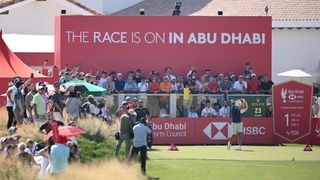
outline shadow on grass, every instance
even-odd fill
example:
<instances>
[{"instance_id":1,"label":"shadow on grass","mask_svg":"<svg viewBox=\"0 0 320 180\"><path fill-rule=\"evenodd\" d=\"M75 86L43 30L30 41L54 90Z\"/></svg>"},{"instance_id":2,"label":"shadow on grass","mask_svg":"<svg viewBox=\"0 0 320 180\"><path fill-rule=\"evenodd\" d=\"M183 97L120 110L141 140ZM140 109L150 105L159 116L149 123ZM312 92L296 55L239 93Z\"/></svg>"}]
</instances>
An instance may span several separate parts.
<instances>
[{"instance_id":1,"label":"shadow on grass","mask_svg":"<svg viewBox=\"0 0 320 180\"><path fill-rule=\"evenodd\" d=\"M245 150L241 149L243 150L236 150L236 151L249 152L256 152L253 150Z\"/></svg>"},{"instance_id":2,"label":"shadow on grass","mask_svg":"<svg viewBox=\"0 0 320 180\"><path fill-rule=\"evenodd\" d=\"M156 177L152 177L148 176L147 179L150 180L160 180L160 178Z\"/></svg>"},{"instance_id":3,"label":"shadow on grass","mask_svg":"<svg viewBox=\"0 0 320 180\"><path fill-rule=\"evenodd\" d=\"M148 151L162 151L160 149L156 149L152 148L153 149L148 149Z\"/></svg>"}]
</instances>

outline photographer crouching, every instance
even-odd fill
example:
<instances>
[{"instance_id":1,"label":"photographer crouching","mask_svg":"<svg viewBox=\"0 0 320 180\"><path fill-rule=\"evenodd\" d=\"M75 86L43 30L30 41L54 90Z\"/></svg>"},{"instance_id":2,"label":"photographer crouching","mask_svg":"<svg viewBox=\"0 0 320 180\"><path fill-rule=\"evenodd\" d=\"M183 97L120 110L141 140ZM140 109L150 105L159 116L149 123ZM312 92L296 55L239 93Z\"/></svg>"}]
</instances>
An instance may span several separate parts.
<instances>
[{"instance_id":1,"label":"photographer crouching","mask_svg":"<svg viewBox=\"0 0 320 180\"><path fill-rule=\"evenodd\" d=\"M151 128L150 130L147 126L146 118L142 117L144 118L141 118L138 124L133 127L134 138L133 139L133 148L132 148L130 160L135 159L138 152L140 152L141 158L141 171L143 175L146 175L146 167L147 141L147 135L150 134L151 134Z\"/></svg>"}]
</instances>

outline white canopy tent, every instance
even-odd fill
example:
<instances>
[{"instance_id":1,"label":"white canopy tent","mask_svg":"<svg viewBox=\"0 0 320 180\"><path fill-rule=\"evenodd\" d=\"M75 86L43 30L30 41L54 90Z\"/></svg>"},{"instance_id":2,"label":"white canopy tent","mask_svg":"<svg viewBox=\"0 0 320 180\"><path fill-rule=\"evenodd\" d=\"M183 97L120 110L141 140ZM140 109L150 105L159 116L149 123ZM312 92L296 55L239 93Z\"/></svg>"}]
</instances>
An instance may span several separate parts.
<instances>
[{"instance_id":1,"label":"white canopy tent","mask_svg":"<svg viewBox=\"0 0 320 180\"><path fill-rule=\"evenodd\" d=\"M54 51L54 36L52 35L35 35L15 34L3 34L3 38L7 44L10 49L14 52L32 52L32 53L36 52L40 52L53 53Z\"/></svg>"}]
</instances>

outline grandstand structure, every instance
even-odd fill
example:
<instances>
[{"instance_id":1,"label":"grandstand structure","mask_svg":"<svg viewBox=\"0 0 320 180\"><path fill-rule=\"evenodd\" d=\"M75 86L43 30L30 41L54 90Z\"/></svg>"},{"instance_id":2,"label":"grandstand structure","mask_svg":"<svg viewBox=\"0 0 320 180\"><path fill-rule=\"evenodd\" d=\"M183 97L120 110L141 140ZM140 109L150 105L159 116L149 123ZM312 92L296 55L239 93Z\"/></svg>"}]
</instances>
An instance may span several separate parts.
<instances>
[{"instance_id":1,"label":"grandstand structure","mask_svg":"<svg viewBox=\"0 0 320 180\"><path fill-rule=\"evenodd\" d=\"M181 16L272 16L272 79L276 84L290 79L283 77L275 75L284 71L297 68L309 68L317 71L319 65L320 51L316 48L320 46L320 4L318 0L248 0L200 0L196 1L190 0L181 0ZM43 59L49 59L49 65L53 65L53 50L43 50L47 52L35 52L29 48L33 46L30 41L19 42L19 38L7 38L7 34L15 34L44 35L53 36L54 16L61 15L62 11L67 15L100 15L123 16L135 16L139 15L140 8L145 10L145 16L171 16L175 6L175 0L170 1L166 0L152 0L116 1L110 0L106 1L96 0L92 1L82 0L49 0L45 1L27 0L0 0L0 23L3 30L5 40L9 46L26 64L36 66ZM317 82L317 77L302 79L306 82L313 83ZM17 51L13 44L16 42L26 49L21 48ZM45 42L53 48L54 44L53 38ZM39 44L39 42L34 42L34 44Z\"/></svg>"}]
</instances>

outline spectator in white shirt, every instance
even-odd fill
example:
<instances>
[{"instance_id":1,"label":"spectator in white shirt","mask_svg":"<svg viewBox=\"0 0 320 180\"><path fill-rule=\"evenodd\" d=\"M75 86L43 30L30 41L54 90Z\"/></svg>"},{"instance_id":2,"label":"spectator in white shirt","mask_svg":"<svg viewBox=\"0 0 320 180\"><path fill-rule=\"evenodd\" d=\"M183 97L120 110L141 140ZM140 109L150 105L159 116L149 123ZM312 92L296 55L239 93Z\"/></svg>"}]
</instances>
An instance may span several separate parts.
<instances>
[{"instance_id":1,"label":"spectator in white shirt","mask_svg":"<svg viewBox=\"0 0 320 180\"><path fill-rule=\"evenodd\" d=\"M206 107L202 110L201 115L201 117L217 117L218 114L216 112L211 106L211 104L210 100L206 100L206 105L205 105Z\"/></svg>"},{"instance_id":2,"label":"spectator in white shirt","mask_svg":"<svg viewBox=\"0 0 320 180\"><path fill-rule=\"evenodd\" d=\"M230 106L229 108L228 103L225 99L223 102L223 106L220 108L219 113L219 117L226 118L230 117Z\"/></svg>"},{"instance_id":3,"label":"spectator in white shirt","mask_svg":"<svg viewBox=\"0 0 320 180\"><path fill-rule=\"evenodd\" d=\"M239 76L239 80L234 83L233 88L235 93L246 93L247 91L247 83L248 82L244 81L244 77L245 76L241 75Z\"/></svg>"},{"instance_id":4,"label":"spectator in white shirt","mask_svg":"<svg viewBox=\"0 0 320 180\"><path fill-rule=\"evenodd\" d=\"M140 83L138 83L138 91L142 93L146 93L148 91L149 87L148 81L144 78L142 78Z\"/></svg>"}]
</instances>

